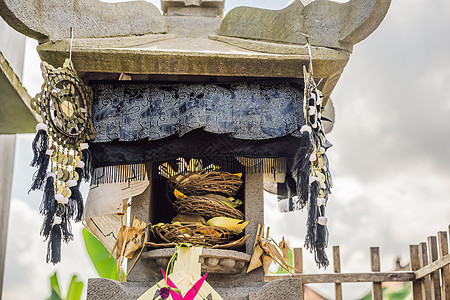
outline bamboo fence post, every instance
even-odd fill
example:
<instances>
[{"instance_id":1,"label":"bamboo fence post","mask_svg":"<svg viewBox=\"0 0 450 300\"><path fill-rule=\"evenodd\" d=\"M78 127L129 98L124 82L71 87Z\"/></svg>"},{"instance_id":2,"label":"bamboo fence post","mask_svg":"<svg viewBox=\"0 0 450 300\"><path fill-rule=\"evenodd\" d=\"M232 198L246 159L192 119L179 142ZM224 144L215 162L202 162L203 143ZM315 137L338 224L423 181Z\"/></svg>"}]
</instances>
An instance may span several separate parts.
<instances>
[{"instance_id":1,"label":"bamboo fence post","mask_svg":"<svg viewBox=\"0 0 450 300\"><path fill-rule=\"evenodd\" d=\"M297 273L303 273L303 263L302 248L294 248L293 251L293 260L294 268L300 272L294 272Z\"/></svg>"},{"instance_id":2,"label":"bamboo fence post","mask_svg":"<svg viewBox=\"0 0 450 300\"><path fill-rule=\"evenodd\" d=\"M293 248L293 265L295 269L299 271L300 272L294 271L297 274L302 274L303 272L303 261L302 248ZM304 296L304 285L302 281L302 293Z\"/></svg>"},{"instance_id":3,"label":"bamboo fence post","mask_svg":"<svg viewBox=\"0 0 450 300\"><path fill-rule=\"evenodd\" d=\"M335 273L339 273L341 272L340 257L340 250L339 246L333 246L333 255L334 271ZM336 300L342 300L342 285L339 281L339 283L335 283L335 296Z\"/></svg>"},{"instance_id":4,"label":"bamboo fence post","mask_svg":"<svg viewBox=\"0 0 450 300\"><path fill-rule=\"evenodd\" d=\"M411 271L415 271L419 269L420 268L419 249L418 245L410 245L410 267ZM414 280L412 283L412 292L413 300L421 300L422 298L422 280Z\"/></svg>"},{"instance_id":5,"label":"bamboo fence post","mask_svg":"<svg viewBox=\"0 0 450 300\"><path fill-rule=\"evenodd\" d=\"M440 279L440 275L439 271L436 271L431 274L430 273L431 283L431 289L432 299L441 300L441 292ZM430 259L430 263L436 261L438 258L438 254L437 241L436 236L429 236L427 239L428 244L428 248Z\"/></svg>"},{"instance_id":6,"label":"bamboo fence post","mask_svg":"<svg viewBox=\"0 0 450 300\"><path fill-rule=\"evenodd\" d=\"M380 262L379 247L371 247L370 250L371 262L371 266L372 272L380 272L381 268L380 267ZM373 282L372 299L375 300L382 300L382 283L380 282Z\"/></svg>"},{"instance_id":7,"label":"bamboo fence post","mask_svg":"<svg viewBox=\"0 0 450 300\"><path fill-rule=\"evenodd\" d=\"M449 266L445 266L441 269L442 285L442 299L449 300L450 300L450 271ZM438 241L439 255L441 258L448 254L448 245L447 232L445 231L439 231L437 237L438 237Z\"/></svg>"},{"instance_id":8,"label":"bamboo fence post","mask_svg":"<svg viewBox=\"0 0 450 300\"><path fill-rule=\"evenodd\" d=\"M430 276L428 275L423 278L422 283L422 295L423 299L427 300L431 300L431 287ZM419 243L419 252L420 266L421 268L427 265L428 265L428 261L427 246L425 242L421 242L423 243Z\"/></svg>"}]
</instances>

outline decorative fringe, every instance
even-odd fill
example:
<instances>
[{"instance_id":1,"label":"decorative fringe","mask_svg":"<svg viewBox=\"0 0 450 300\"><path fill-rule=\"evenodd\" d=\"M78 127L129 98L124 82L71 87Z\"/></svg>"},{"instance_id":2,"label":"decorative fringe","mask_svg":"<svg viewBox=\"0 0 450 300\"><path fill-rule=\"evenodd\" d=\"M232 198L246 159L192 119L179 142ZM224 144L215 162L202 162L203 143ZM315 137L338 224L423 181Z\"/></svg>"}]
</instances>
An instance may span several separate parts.
<instances>
[{"instance_id":1,"label":"decorative fringe","mask_svg":"<svg viewBox=\"0 0 450 300\"><path fill-rule=\"evenodd\" d=\"M39 130L38 130L32 143L33 158L30 164L33 167L39 167L42 163L44 160L46 155L45 153L48 147L48 136L46 131L42 129L41 129Z\"/></svg>"},{"instance_id":2,"label":"decorative fringe","mask_svg":"<svg viewBox=\"0 0 450 300\"><path fill-rule=\"evenodd\" d=\"M326 226L318 224L318 220L319 216L324 216L325 211L324 206L317 206L317 200L319 192L319 182L314 181L311 185L308 209L307 229L307 233L305 239L305 247L314 253L316 263L320 267L326 268L330 264L326 254L325 249L328 243L328 230Z\"/></svg>"},{"instance_id":3,"label":"decorative fringe","mask_svg":"<svg viewBox=\"0 0 450 300\"><path fill-rule=\"evenodd\" d=\"M46 176L49 163L50 159L50 156L44 153L43 157L42 158L39 162L38 169L33 176L32 184L30 189L29 192L32 190L40 190L43 188L44 182Z\"/></svg>"},{"instance_id":4,"label":"decorative fringe","mask_svg":"<svg viewBox=\"0 0 450 300\"><path fill-rule=\"evenodd\" d=\"M295 155L293 164L291 172L292 172L293 176L297 183L297 195L299 199L298 204L299 207L296 207L296 209L303 209L308 202L309 194L309 180L311 169L311 163L309 159L314 149L312 138L310 134L306 130L302 135L300 139L300 145Z\"/></svg>"},{"instance_id":5,"label":"decorative fringe","mask_svg":"<svg viewBox=\"0 0 450 300\"><path fill-rule=\"evenodd\" d=\"M180 157L173 157L162 160L149 163L129 164L121 165L103 166L95 168L92 173L91 185L144 180L147 176L147 170L152 170L152 175L156 178L165 178L173 176L178 171L179 161ZM193 168L197 166L194 162L201 160L203 168L213 165L220 167L220 169L229 172L238 173L242 172L249 173L262 173L267 174L286 173L286 158L263 158L241 157L230 156L210 157L197 156L193 158L189 157L182 157L187 162L186 167ZM161 174L158 169L163 164L170 167L171 171L166 171L167 174Z\"/></svg>"},{"instance_id":6,"label":"decorative fringe","mask_svg":"<svg viewBox=\"0 0 450 300\"><path fill-rule=\"evenodd\" d=\"M85 182L89 182L91 178L92 166L92 156L90 151L89 148L82 150L82 160L84 163L83 173L83 177Z\"/></svg>"},{"instance_id":7,"label":"decorative fringe","mask_svg":"<svg viewBox=\"0 0 450 300\"><path fill-rule=\"evenodd\" d=\"M47 253L46 262L48 263L50 262L54 264L59 263L61 259L61 224L57 224L53 226L52 225L50 238L48 242Z\"/></svg>"}]
</instances>

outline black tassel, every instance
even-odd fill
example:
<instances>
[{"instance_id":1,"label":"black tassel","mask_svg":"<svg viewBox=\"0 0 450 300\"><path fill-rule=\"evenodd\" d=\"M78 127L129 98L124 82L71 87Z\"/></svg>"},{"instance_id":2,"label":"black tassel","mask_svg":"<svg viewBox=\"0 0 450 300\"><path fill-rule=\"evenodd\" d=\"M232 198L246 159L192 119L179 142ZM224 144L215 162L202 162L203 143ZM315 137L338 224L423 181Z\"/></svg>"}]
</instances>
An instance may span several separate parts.
<instances>
[{"instance_id":1,"label":"black tassel","mask_svg":"<svg viewBox=\"0 0 450 300\"><path fill-rule=\"evenodd\" d=\"M61 227L62 237L65 243L67 243L72 240L73 240L73 237L71 225L68 219L68 218L67 214L65 214L61 216L62 221L61 222Z\"/></svg>"},{"instance_id":2,"label":"black tassel","mask_svg":"<svg viewBox=\"0 0 450 300\"><path fill-rule=\"evenodd\" d=\"M33 180L32 185L29 191L29 193L32 189L33 191L39 189L39 190L43 188L44 183L50 159L50 155L44 154L44 157L41 162L38 169L33 176Z\"/></svg>"},{"instance_id":3,"label":"black tassel","mask_svg":"<svg viewBox=\"0 0 450 300\"><path fill-rule=\"evenodd\" d=\"M326 226L318 224L318 220L319 216L324 216L325 210L324 206L317 206L317 200L320 188L319 182L315 181L311 185L310 198L308 208L307 233L305 239L305 247L314 253L315 260L319 268L325 268L329 265L329 261L326 254L325 249L328 244L328 230Z\"/></svg>"},{"instance_id":4,"label":"black tassel","mask_svg":"<svg viewBox=\"0 0 450 300\"><path fill-rule=\"evenodd\" d=\"M91 177L92 165L92 157L89 149L88 148L82 150L82 161L84 162L83 173L83 177L85 182L89 182Z\"/></svg>"},{"instance_id":5,"label":"black tassel","mask_svg":"<svg viewBox=\"0 0 450 300\"><path fill-rule=\"evenodd\" d=\"M329 263L325 249L328 245L328 237L329 235L328 230L326 225L323 225L317 224L317 233L315 249L315 260L319 268L321 267L326 268L328 267ZM321 215L324 216L324 214Z\"/></svg>"},{"instance_id":6,"label":"black tassel","mask_svg":"<svg viewBox=\"0 0 450 300\"><path fill-rule=\"evenodd\" d=\"M297 195L299 199L299 206L295 209L301 209L305 207L308 202L309 194L309 178L310 174L311 164L309 159L314 149L312 141L311 136L306 130L302 135L300 139L300 145L295 155L294 160L293 166L291 171L296 182L297 186Z\"/></svg>"},{"instance_id":7,"label":"black tassel","mask_svg":"<svg viewBox=\"0 0 450 300\"><path fill-rule=\"evenodd\" d=\"M40 233L45 239L46 240L48 239L51 233L52 228L53 224L54 215L48 214L46 214L44 218L43 224L42 224Z\"/></svg>"},{"instance_id":8,"label":"black tassel","mask_svg":"<svg viewBox=\"0 0 450 300\"><path fill-rule=\"evenodd\" d=\"M46 155L45 153L48 147L48 136L46 131L42 129L41 129L39 130L38 130L32 143L33 158L30 164L33 167L37 167L41 165L44 160Z\"/></svg>"},{"instance_id":9,"label":"black tassel","mask_svg":"<svg viewBox=\"0 0 450 300\"><path fill-rule=\"evenodd\" d=\"M55 265L56 263L60 262L61 258L61 224L57 224L53 226L52 225L50 238L48 242L47 255L46 261L47 263L51 262Z\"/></svg>"},{"instance_id":10,"label":"black tassel","mask_svg":"<svg viewBox=\"0 0 450 300\"><path fill-rule=\"evenodd\" d=\"M71 192L71 195L69 199L68 208L68 217L69 219L74 218L75 222L80 222L83 214L83 200L81 192L79 190L79 183L78 185L70 188Z\"/></svg>"},{"instance_id":11,"label":"black tassel","mask_svg":"<svg viewBox=\"0 0 450 300\"><path fill-rule=\"evenodd\" d=\"M44 190L43 197L39 210L41 214L45 215L49 215L53 216L56 211L57 203L55 199L54 178L53 176L47 176L46 184L45 185Z\"/></svg>"},{"instance_id":12,"label":"black tassel","mask_svg":"<svg viewBox=\"0 0 450 300\"><path fill-rule=\"evenodd\" d=\"M319 181L314 181L311 185L310 190L311 188L308 206L307 232L305 239L305 247L311 251L315 251L315 247L317 234L317 224L319 213L317 203L317 199L319 192Z\"/></svg>"}]
</instances>

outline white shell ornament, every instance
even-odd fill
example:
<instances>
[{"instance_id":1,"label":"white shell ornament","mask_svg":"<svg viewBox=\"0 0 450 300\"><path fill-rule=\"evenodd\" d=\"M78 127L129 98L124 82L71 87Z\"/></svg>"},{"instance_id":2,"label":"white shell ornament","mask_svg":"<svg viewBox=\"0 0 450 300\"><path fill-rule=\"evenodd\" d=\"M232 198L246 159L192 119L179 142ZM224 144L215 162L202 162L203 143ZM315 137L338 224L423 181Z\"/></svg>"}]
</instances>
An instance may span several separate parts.
<instances>
[{"instance_id":1,"label":"white shell ornament","mask_svg":"<svg viewBox=\"0 0 450 300\"><path fill-rule=\"evenodd\" d=\"M57 225L61 224L62 220L62 218L58 216L55 216L53 220L53 225Z\"/></svg>"},{"instance_id":2,"label":"white shell ornament","mask_svg":"<svg viewBox=\"0 0 450 300\"><path fill-rule=\"evenodd\" d=\"M55 200L59 202L59 203L63 203L61 202L64 201L64 197L63 195L58 193L58 194L55 195Z\"/></svg>"},{"instance_id":3,"label":"white shell ornament","mask_svg":"<svg viewBox=\"0 0 450 300\"><path fill-rule=\"evenodd\" d=\"M317 201L317 205L320 206L325 206L326 204L326 199L324 198L318 198Z\"/></svg>"},{"instance_id":4,"label":"white shell ornament","mask_svg":"<svg viewBox=\"0 0 450 300\"><path fill-rule=\"evenodd\" d=\"M301 133L306 132L310 133L311 135L312 130L310 126L306 125L303 125L300 130Z\"/></svg>"},{"instance_id":5,"label":"white shell ornament","mask_svg":"<svg viewBox=\"0 0 450 300\"><path fill-rule=\"evenodd\" d=\"M67 183L67 186L70 187L68 188L73 187L77 185L77 181L73 180L69 180Z\"/></svg>"},{"instance_id":6,"label":"white shell ornament","mask_svg":"<svg viewBox=\"0 0 450 300\"><path fill-rule=\"evenodd\" d=\"M46 124L42 123L38 123L36 126L36 131L43 130L46 132L47 132L48 128Z\"/></svg>"},{"instance_id":7,"label":"white shell ornament","mask_svg":"<svg viewBox=\"0 0 450 300\"><path fill-rule=\"evenodd\" d=\"M311 185L313 182L318 181L318 178L313 176L310 176L309 179L309 184Z\"/></svg>"},{"instance_id":8,"label":"white shell ornament","mask_svg":"<svg viewBox=\"0 0 450 300\"><path fill-rule=\"evenodd\" d=\"M318 224L324 226L326 226L328 221L329 220L325 217L319 217L318 220Z\"/></svg>"}]
</instances>

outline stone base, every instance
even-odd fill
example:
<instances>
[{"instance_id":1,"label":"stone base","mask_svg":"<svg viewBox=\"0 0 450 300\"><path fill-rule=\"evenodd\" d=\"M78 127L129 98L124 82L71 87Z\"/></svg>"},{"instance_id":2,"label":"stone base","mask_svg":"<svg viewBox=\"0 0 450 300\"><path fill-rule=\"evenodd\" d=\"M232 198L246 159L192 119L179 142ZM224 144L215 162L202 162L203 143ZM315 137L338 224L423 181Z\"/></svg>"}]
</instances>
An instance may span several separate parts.
<instances>
[{"instance_id":1,"label":"stone base","mask_svg":"<svg viewBox=\"0 0 450 300\"><path fill-rule=\"evenodd\" d=\"M272 299L295 300L303 300L302 282L301 279L282 279L266 283L246 283L249 285L238 287L226 287L222 286L218 287L210 283L213 288L219 293L224 300L267 300ZM150 282L128 282L122 283L113 280L100 278L92 278L88 280L87 293L87 300L102 300L106 299L111 300L134 300L138 298L151 287L156 283Z\"/></svg>"}]
</instances>

